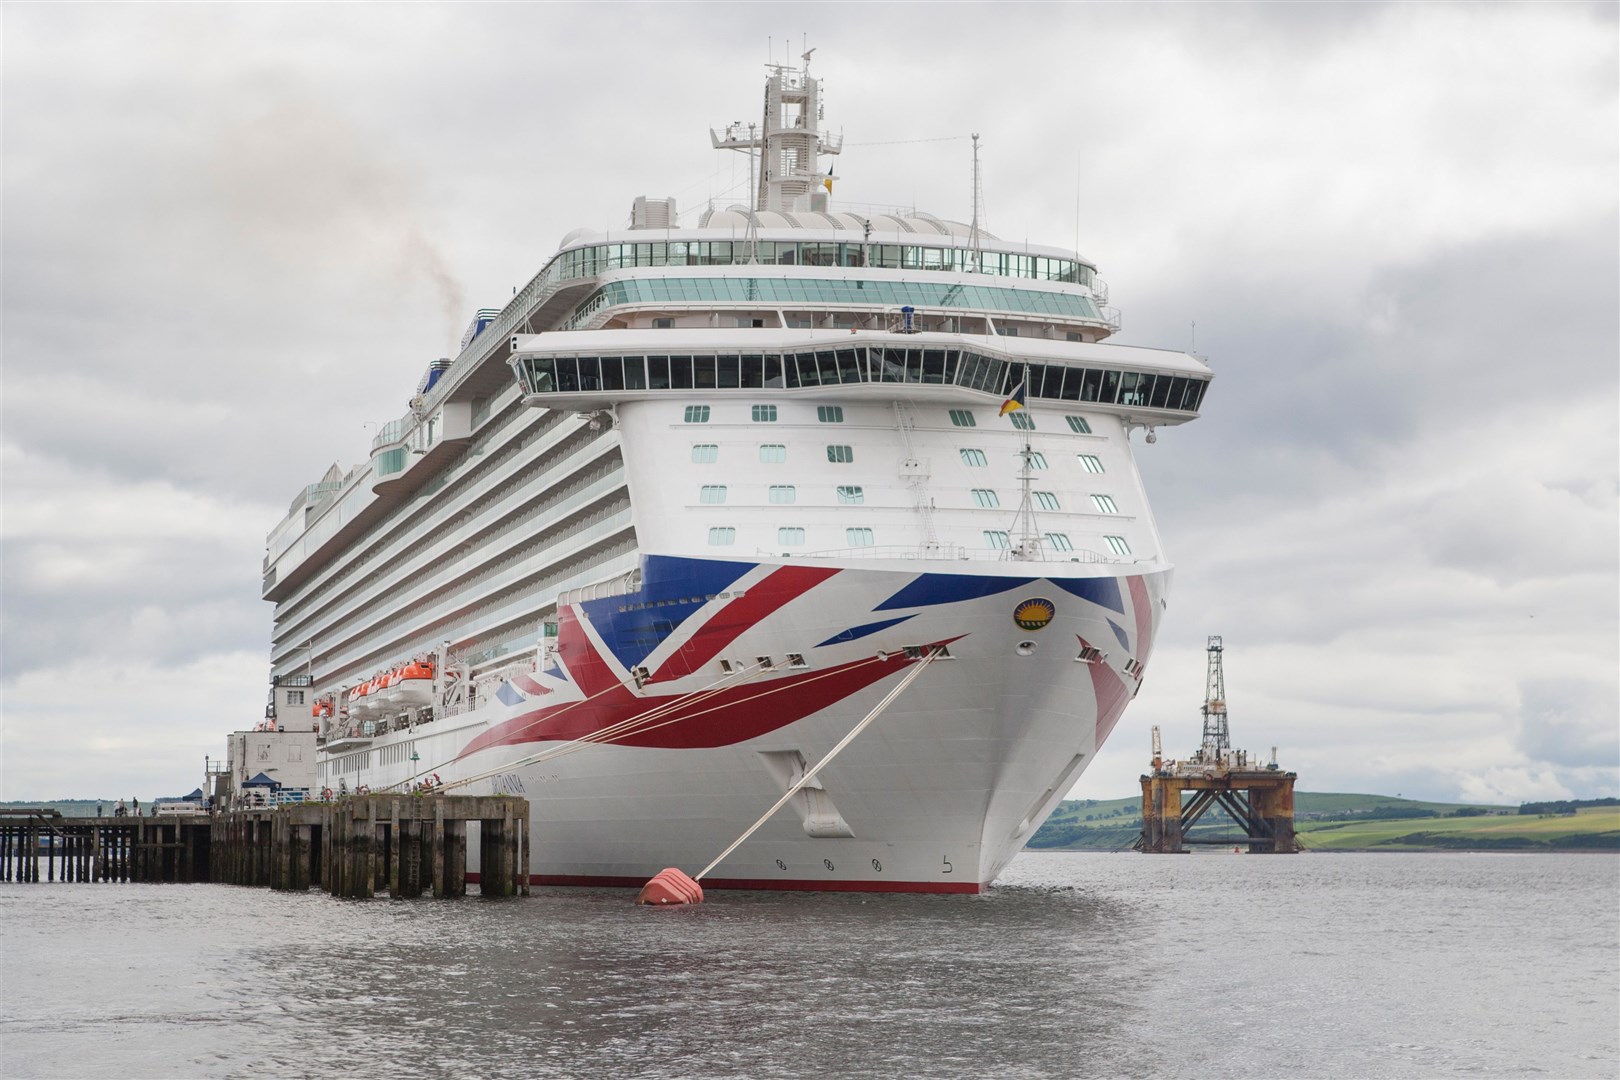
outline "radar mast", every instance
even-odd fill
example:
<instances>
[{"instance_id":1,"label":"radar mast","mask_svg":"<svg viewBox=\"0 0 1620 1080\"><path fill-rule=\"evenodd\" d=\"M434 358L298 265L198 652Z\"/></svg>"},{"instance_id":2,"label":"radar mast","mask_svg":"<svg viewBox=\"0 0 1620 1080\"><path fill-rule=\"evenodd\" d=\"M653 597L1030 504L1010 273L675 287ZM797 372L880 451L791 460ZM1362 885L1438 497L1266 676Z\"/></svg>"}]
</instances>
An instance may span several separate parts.
<instances>
[{"instance_id":1,"label":"radar mast","mask_svg":"<svg viewBox=\"0 0 1620 1080\"><path fill-rule=\"evenodd\" d=\"M720 130L711 129L711 142L716 149L732 149L761 154L752 211L827 211L833 177L831 172L820 171L819 156L840 154L843 136L822 133L819 126L823 117L819 81L809 75L809 64L814 48L803 52L801 69L771 62L765 89L762 124L755 126L737 120Z\"/></svg>"}]
</instances>

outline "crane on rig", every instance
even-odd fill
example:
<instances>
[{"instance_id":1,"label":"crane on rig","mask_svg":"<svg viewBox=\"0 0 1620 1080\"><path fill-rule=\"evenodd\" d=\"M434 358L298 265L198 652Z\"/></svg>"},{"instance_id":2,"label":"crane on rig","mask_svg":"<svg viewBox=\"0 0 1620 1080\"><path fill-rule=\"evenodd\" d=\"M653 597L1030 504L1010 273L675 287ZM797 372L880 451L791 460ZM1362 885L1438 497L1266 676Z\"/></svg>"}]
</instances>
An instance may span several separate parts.
<instances>
[{"instance_id":1,"label":"crane on rig","mask_svg":"<svg viewBox=\"0 0 1620 1080\"><path fill-rule=\"evenodd\" d=\"M1206 684L1206 698L1201 710L1203 717L1203 731L1201 753L1206 761L1224 763L1230 754L1230 732L1228 722L1222 658L1223 652L1222 636L1212 634L1208 639L1208 662Z\"/></svg>"}]
</instances>

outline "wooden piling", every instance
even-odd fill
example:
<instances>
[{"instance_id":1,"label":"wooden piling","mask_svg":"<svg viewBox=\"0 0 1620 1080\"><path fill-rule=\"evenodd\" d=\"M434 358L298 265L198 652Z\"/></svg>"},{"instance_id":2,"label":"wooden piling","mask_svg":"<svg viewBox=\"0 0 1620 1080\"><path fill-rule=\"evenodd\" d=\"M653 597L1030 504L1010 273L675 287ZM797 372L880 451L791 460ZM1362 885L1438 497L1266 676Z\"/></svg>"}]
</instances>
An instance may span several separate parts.
<instances>
[{"instance_id":1,"label":"wooden piling","mask_svg":"<svg viewBox=\"0 0 1620 1080\"><path fill-rule=\"evenodd\" d=\"M313 885L337 897L368 898L385 889L392 898L466 896L469 822L479 822L482 894L489 896L528 895L528 802L502 797L388 795L217 814L70 819L45 810L0 813L0 881L33 883L210 882L306 892Z\"/></svg>"},{"instance_id":2,"label":"wooden piling","mask_svg":"<svg viewBox=\"0 0 1620 1080\"><path fill-rule=\"evenodd\" d=\"M432 891L434 897L441 899L446 896L445 823L442 803L435 802L433 819L431 847Z\"/></svg>"}]
</instances>

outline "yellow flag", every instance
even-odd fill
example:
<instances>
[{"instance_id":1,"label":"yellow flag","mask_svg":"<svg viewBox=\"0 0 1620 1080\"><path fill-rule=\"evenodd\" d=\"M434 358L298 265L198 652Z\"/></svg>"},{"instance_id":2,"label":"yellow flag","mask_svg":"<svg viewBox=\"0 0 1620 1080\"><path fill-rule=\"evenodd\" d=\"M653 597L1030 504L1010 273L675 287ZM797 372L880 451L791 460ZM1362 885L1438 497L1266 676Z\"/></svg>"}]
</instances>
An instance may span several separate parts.
<instances>
[{"instance_id":1,"label":"yellow flag","mask_svg":"<svg viewBox=\"0 0 1620 1080\"><path fill-rule=\"evenodd\" d=\"M830 177L826 177L823 181L824 186L828 194L831 194L833 186L833 179Z\"/></svg>"}]
</instances>

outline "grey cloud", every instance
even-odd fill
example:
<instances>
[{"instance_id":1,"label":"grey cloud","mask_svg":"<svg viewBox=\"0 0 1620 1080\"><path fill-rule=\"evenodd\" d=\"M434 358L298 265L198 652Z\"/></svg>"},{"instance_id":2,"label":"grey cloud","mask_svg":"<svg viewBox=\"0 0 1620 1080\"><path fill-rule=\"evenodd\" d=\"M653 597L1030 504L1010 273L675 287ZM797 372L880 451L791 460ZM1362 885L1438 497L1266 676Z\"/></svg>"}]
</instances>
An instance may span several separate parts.
<instances>
[{"instance_id":1,"label":"grey cloud","mask_svg":"<svg viewBox=\"0 0 1620 1080\"><path fill-rule=\"evenodd\" d=\"M834 25L811 6L705 9L670 5L19 7L6 13L4 308L6 790L47 769L35 733L64 714L52 688L79 677L77 664L145 663L141 677L187 687L184 718L128 707L161 745L207 746L262 706L269 607L256 598L263 539L295 490L367 450L365 423L398 416L425 362L444 354L475 307L504 303L573 227L618 228L634 195L679 193L688 212L733 184L742 162L708 149L707 127L756 115L765 39L796 56L799 26L814 28L831 123L850 139L835 197L969 216L967 143L908 141L983 132L990 228L1007 238L1078 246L1101 263L1127 319L1123 343L1182 347L1192 320L1219 376L1203 418L1137 449L1178 578L1158 655L1136 707L1084 782L1118 795L1140 770L1148 723L1195 724L1206 632L1242 642L1245 745L1277 743L1315 769L1310 784L1454 797L1469 792L1613 791L1617 774L1585 723L1593 698L1562 700L1549 687L1603 684L1615 647L1613 406L1616 398L1616 69L1612 6L1192 5L1187 7L966 5L929 24L904 5L879 5ZM110 724L79 752L108 778L128 733ZM1480 755L1459 766L1435 748L1466 736ZM167 507L159 529L139 507Z\"/></svg>"},{"instance_id":2,"label":"grey cloud","mask_svg":"<svg viewBox=\"0 0 1620 1080\"><path fill-rule=\"evenodd\" d=\"M251 588L259 563L254 551L173 537L135 545L115 537L88 537L32 542L8 541L1 547L5 604L0 619L5 648L0 658L0 675L11 678L83 656L116 655L167 668L214 649L268 649L267 613L256 605ZM79 576L47 575L43 567L67 557L86 569Z\"/></svg>"},{"instance_id":3,"label":"grey cloud","mask_svg":"<svg viewBox=\"0 0 1620 1080\"><path fill-rule=\"evenodd\" d=\"M1620 690L1612 678L1606 683L1582 677L1557 680L1528 680L1520 685L1518 746L1529 759L1548 762L1568 769L1589 768L1612 768L1620 765Z\"/></svg>"}]
</instances>

